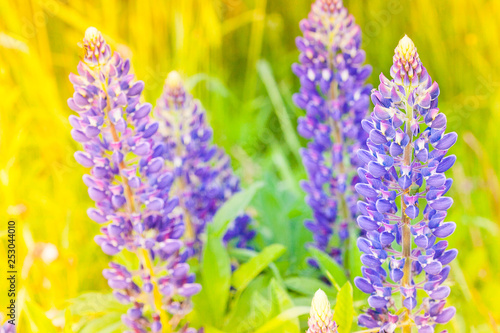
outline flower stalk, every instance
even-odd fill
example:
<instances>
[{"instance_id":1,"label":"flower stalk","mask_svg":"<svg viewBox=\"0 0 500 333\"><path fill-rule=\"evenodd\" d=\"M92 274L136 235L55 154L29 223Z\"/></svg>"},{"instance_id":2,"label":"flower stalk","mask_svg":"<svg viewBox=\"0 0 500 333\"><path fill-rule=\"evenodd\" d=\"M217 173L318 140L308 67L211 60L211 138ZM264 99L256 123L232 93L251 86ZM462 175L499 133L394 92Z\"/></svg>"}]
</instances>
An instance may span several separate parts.
<instances>
[{"instance_id":1,"label":"flower stalk","mask_svg":"<svg viewBox=\"0 0 500 333\"><path fill-rule=\"evenodd\" d=\"M364 51L360 48L361 40L361 32L359 26L355 24L353 16L348 13L341 0L316 0L312 5L308 18L299 23L304 36L296 38L296 44L301 53L299 57L299 63L293 65L292 69L300 79L301 87L299 92L293 96L294 103L300 108L306 111L306 116L299 118L298 133L309 141L307 147L301 150L304 165L308 175L308 180L301 183L306 195L306 201L313 211L313 220L305 221L305 225L314 235L313 246L326 252L340 263L346 264L349 233L351 229L356 229L355 220L357 213L356 202L359 197L353 187L359 181L354 170L361 165L355 151L365 147L366 135L361 127L361 120L365 118L369 105L369 92L371 87L364 83L371 72L371 67L363 64L365 57ZM311 265L316 265L315 260L310 260Z\"/></svg>"},{"instance_id":2,"label":"flower stalk","mask_svg":"<svg viewBox=\"0 0 500 333\"><path fill-rule=\"evenodd\" d=\"M173 191L179 198L179 205L182 209L186 228L184 240L191 250L191 255L199 253L202 246L201 236L205 230L206 224L211 222L218 209L233 195L240 190L240 180L234 175L231 165L229 156L219 147L212 143L212 130L206 118L207 116L200 103L187 92L179 72L173 71L166 77L163 94L159 99L155 111L155 115L160 125L159 131L155 136L156 140L164 147L162 156L173 171ZM243 213L233 221L224 237L224 243L235 242L237 247L246 247L255 235L255 231L250 228L251 218L247 214Z\"/></svg>"},{"instance_id":3,"label":"flower stalk","mask_svg":"<svg viewBox=\"0 0 500 333\"><path fill-rule=\"evenodd\" d=\"M106 255L114 256L125 249L135 254L138 260L138 269L111 262L103 273L119 302L130 304L130 308L121 320L134 332L172 332L177 329L178 322L191 308L190 297L200 291L201 285L194 283L194 275L189 273L189 266L186 262L188 255L181 239L185 229L178 207L179 199L170 194L173 176L159 153L159 144L152 138L160 126L148 116L152 108L150 104L141 102L144 82L135 80L134 74L130 74L130 61L111 51L101 33L96 28L88 28L83 41L85 56L78 66L78 75L71 74L70 78L75 90L73 97L68 100L68 106L79 114L70 116L70 122L73 127L72 137L82 144L84 150L75 153L75 159L85 167L91 168L91 172L83 177L90 197L97 206L88 210L89 217L96 222L102 224L101 235L94 237ZM189 328L180 328L184 333Z\"/></svg>"},{"instance_id":4,"label":"flower stalk","mask_svg":"<svg viewBox=\"0 0 500 333\"><path fill-rule=\"evenodd\" d=\"M366 231L366 236L358 238L358 247L363 253L361 260L364 265L362 271L363 277L355 277L355 284L362 291L370 295L368 301L370 309L358 317L359 324L375 331L395 332L398 327L404 333L410 333L415 326L419 332L434 332L435 326L450 321L456 310L452 307L444 308L451 288L443 284L450 272L449 263L457 256L458 250L448 248L448 242L443 239L451 235L456 227L454 222L445 222L447 211L454 201L445 195L453 184L444 174L455 162L455 155L445 156L457 139L456 132L446 133L446 117L438 108L439 85L430 78L421 62L415 44L406 35L396 46L390 81L381 73L379 88L372 91L372 100L375 106L370 119L362 121L362 126L369 135L367 142L368 150L361 149L358 155L365 165L357 171L362 181L356 185L356 191L365 198L357 204L361 213L357 220L359 226ZM417 289L428 294L421 300L417 300ZM400 296L400 303L395 296Z\"/></svg>"}]
</instances>

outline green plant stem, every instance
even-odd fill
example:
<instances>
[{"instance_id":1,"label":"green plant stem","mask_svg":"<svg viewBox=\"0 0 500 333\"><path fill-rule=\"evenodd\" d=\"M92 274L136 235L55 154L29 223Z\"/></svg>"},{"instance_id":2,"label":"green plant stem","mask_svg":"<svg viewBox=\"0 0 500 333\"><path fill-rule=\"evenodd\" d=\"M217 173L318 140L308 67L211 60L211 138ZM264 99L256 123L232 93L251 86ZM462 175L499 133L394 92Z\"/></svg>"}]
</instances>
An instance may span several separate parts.
<instances>
[{"instance_id":1,"label":"green plant stem","mask_svg":"<svg viewBox=\"0 0 500 333\"><path fill-rule=\"evenodd\" d=\"M162 296L159 290L155 277L153 263L147 250L142 248L136 249L136 254L139 259L143 269L147 269L151 279L151 283L153 284L153 299L149 301L151 306L159 315L163 333L168 333L172 332L172 328L170 324L168 316L162 308ZM128 179L124 177L122 172L126 167L125 162L121 161L118 166L121 179L123 185L127 203L127 209L131 215L136 212L135 200L133 191L128 182ZM103 83L102 88L106 95L107 104L105 110L104 109L106 118L108 120L107 125L109 126L114 142L119 142L120 140L114 125L109 119L108 114L110 110L110 98L107 92L107 84Z\"/></svg>"},{"instance_id":2,"label":"green plant stem","mask_svg":"<svg viewBox=\"0 0 500 333\"><path fill-rule=\"evenodd\" d=\"M410 230L411 220L405 213L406 207L404 200L404 195L408 192L405 190L401 197L401 206L402 216L401 220L402 224L402 255L405 260L405 264L403 270L402 286L408 289L411 285L411 234ZM409 137L409 141L404 150L403 157L403 166L409 166L412 161L412 145L413 137L411 127L411 122L413 118L413 108L406 101L406 114L407 118L406 127L406 133ZM411 333L411 326L402 326L402 333ZM405 311L406 315L405 316L408 321L411 314L411 310L407 309ZM407 96L411 90L410 86L405 96ZM405 297L402 293L402 303L405 299Z\"/></svg>"}]
</instances>

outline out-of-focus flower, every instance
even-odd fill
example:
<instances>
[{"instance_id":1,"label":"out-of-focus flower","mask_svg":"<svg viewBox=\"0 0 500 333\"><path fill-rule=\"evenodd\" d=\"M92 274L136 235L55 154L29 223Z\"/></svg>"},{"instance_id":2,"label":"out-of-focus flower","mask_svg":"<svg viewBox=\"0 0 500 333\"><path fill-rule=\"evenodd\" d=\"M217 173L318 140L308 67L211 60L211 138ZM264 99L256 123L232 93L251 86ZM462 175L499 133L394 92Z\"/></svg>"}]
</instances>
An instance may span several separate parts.
<instances>
[{"instance_id":1,"label":"out-of-focus flower","mask_svg":"<svg viewBox=\"0 0 500 333\"><path fill-rule=\"evenodd\" d=\"M333 319L333 315L330 304L328 300L327 295L320 289L318 289L315 294L313 298L311 306L310 315L308 322L309 329L308 329L307 333L337 333L337 325Z\"/></svg>"},{"instance_id":2,"label":"out-of-focus flower","mask_svg":"<svg viewBox=\"0 0 500 333\"><path fill-rule=\"evenodd\" d=\"M360 49L361 33L359 26L354 23L354 19L343 5L341 0L318 0L313 3L309 17L301 21L300 26L304 36L296 39L297 46L300 51L299 64L293 64L293 71L300 79L301 87L299 92L293 96L294 103L306 112L306 116L299 118L298 131L301 136L309 140L308 146L300 152L309 178L301 184L307 194L306 200L313 211L314 219L305 222L306 227L314 233L314 246L327 252L338 261L342 261L342 244L348 237L349 225L355 226L357 194L353 187L358 181L355 171L361 164L356 154L359 149L364 148L367 135L361 128L361 120L365 118L369 107L369 94L371 87L364 83L371 72L371 67L363 64L366 53ZM338 236L339 240L331 240L335 232Z\"/></svg>"},{"instance_id":3,"label":"out-of-focus flower","mask_svg":"<svg viewBox=\"0 0 500 333\"><path fill-rule=\"evenodd\" d=\"M68 100L69 107L77 112L79 116L70 116L73 138L83 145L84 151L75 152L75 159L85 167L92 168L90 174L83 177L90 197L96 202L96 207L88 210L89 217L98 223L107 223L95 239L107 255L114 255L125 249L136 254L140 262L139 267L128 267L112 262L103 273L118 300L133 305L122 319L134 332L160 331L169 324L167 311L173 316L186 313L190 308L189 298L200 291L201 285L194 283L194 275L189 273L188 256L180 239L184 232L184 224L178 206L178 199L169 194L174 177L166 168L163 157L165 147L155 142L153 138L159 125L150 118L151 104L141 102L141 94L145 84L141 81L136 81L134 75L130 73L130 61L121 57L117 52L113 54L99 31L94 28L88 28L83 42L85 56L78 66L78 75L70 74L70 78L75 90L73 97Z\"/></svg>"},{"instance_id":4,"label":"out-of-focus flower","mask_svg":"<svg viewBox=\"0 0 500 333\"><path fill-rule=\"evenodd\" d=\"M372 309L359 317L359 324L370 328L380 328L385 332L393 332L398 325L409 323L418 327L418 331L423 333L434 332L435 324L448 322L454 316L455 308L451 307L445 308L445 300L451 291L444 283L450 271L449 263L457 256L457 249L447 249L449 243L443 239L454 233L456 225L452 222L445 222L446 214L454 201L446 195L453 181L444 174L455 162L455 155L445 156L457 139L456 132L446 133L446 116L438 110L439 87L430 77L421 62L415 45L406 35L396 46L390 81L381 73L379 88L372 91L372 100L375 106L370 120L363 120L363 128L369 133L368 150L360 149L359 156L366 166L359 169L360 182L355 189L366 198L358 203L361 214L357 219L359 226L366 231L366 238L359 238L358 246L362 252L363 276L355 279L356 287L370 295L368 302ZM392 295L401 294L404 311L398 311ZM417 298L418 289L428 295L419 302Z\"/></svg>"},{"instance_id":5,"label":"out-of-focus flower","mask_svg":"<svg viewBox=\"0 0 500 333\"><path fill-rule=\"evenodd\" d=\"M57 247L54 244L50 243L40 243L36 245L38 245L41 247L40 252L40 257L46 265L51 263L58 258L59 254Z\"/></svg>"},{"instance_id":6,"label":"out-of-focus flower","mask_svg":"<svg viewBox=\"0 0 500 333\"><path fill-rule=\"evenodd\" d=\"M156 136L157 141L162 143L164 147L162 156L173 168L173 191L180 199L179 205L183 208L186 231L184 238L187 245L193 249L193 253L199 251L200 245L200 236L217 211L232 195L240 190L239 178L235 176L231 167L229 156L220 148L212 143L212 130L207 121L205 112L198 101L194 99L186 90L180 75L175 71L170 73L166 79L163 93L157 103L155 114L161 125ZM234 239L238 247L246 247L248 242L254 237L255 231L249 229L251 218L244 213L235 219L224 237L224 242L229 242Z\"/></svg>"},{"instance_id":7,"label":"out-of-focus flower","mask_svg":"<svg viewBox=\"0 0 500 333\"><path fill-rule=\"evenodd\" d=\"M16 326L11 324L7 322L1 326L0 327L0 333L16 333Z\"/></svg>"}]
</instances>

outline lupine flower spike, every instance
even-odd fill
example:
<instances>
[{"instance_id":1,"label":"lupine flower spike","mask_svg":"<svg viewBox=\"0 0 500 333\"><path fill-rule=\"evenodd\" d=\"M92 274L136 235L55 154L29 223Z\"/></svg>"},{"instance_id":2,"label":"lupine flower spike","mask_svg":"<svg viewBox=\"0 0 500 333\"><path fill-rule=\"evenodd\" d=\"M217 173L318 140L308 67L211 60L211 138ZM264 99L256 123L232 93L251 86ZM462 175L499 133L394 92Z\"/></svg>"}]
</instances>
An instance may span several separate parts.
<instances>
[{"instance_id":1,"label":"lupine flower spike","mask_svg":"<svg viewBox=\"0 0 500 333\"><path fill-rule=\"evenodd\" d=\"M360 49L361 33L359 26L354 23L354 19L343 6L342 0L316 0L307 19L301 20L300 27L305 36L297 38L296 43L301 53L299 57L300 64L293 64L293 71L300 78L301 86L300 92L293 96L294 103L300 108L306 111L306 116L299 118L298 131L301 136L309 140L308 146L301 153L309 179L301 184L307 194L306 201L313 211L314 220L306 221L305 225L314 235L314 246L328 253L339 262L342 262L342 245L347 238L350 225L357 229L355 224L356 212L356 203L359 198L353 187L359 181L355 171L360 164L356 152L365 146L366 136L359 123L365 118L369 105L369 94L371 87L364 82L371 73L371 67L363 64L366 53ZM338 235L337 239L331 240L334 233Z\"/></svg>"},{"instance_id":2,"label":"lupine flower spike","mask_svg":"<svg viewBox=\"0 0 500 333\"><path fill-rule=\"evenodd\" d=\"M415 44L405 35L396 48L390 73L392 81L380 74L380 84L377 90L373 90L371 97L375 106L370 120L363 121L363 128L369 133L368 150L360 150L359 156L366 166L358 170L362 182L356 185L356 189L365 199L358 204L361 214L357 219L359 226L366 231L366 238L358 238L358 246L362 252L363 276L355 278L355 283L360 290L369 294L368 302L371 308L359 317L359 324L371 328L380 328L380 332L394 332L397 327L402 327L403 332L411 332L412 326L417 328L420 333L434 332L435 326L449 321L455 314L455 307L445 308L446 299L451 290L444 283L450 272L449 264L457 255L457 249L447 249L449 243L443 239L451 235L456 227L454 222L445 222L448 209L452 206L453 200L445 196L452 184L452 180L443 174L455 164L456 156L446 154L457 140L456 132L446 133L446 116L438 110L439 87L430 77L421 62ZM427 294L421 301L417 298L417 290L419 295Z\"/></svg>"},{"instance_id":3,"label":"lupine flower spike","mask_svg":"<svg viewBox=\"0 0 500 333\"><path fill-rule=\"evenodd\" d=\"M310 313L310 317L308 320L308 325L309 327L307 333L337 333L337 325L333 319L333 315L330 304L328 300L327 295L320 289L318 289L315 294L312 301Z\"/></svg>"},{"instance_id":4,"label":"lupine flower spike","mask_svg":"<svg viewBox=\"0 0 500 333\"><path fill-rule=\"evenodd\" d=\"M163 152L164 147L153 140L159 124L150 119L151 104L140 102L144 83L136 80L130 72L130 61L111 51L100 32L94 28L88 28L83 43L86 54L77 67L79 76L71 73L69 77L75 89L73 97L68 100L69 107L77 112L79 116L70 116L73 138L83 145L84 151L75 152L75 159L85 167L92 168L90 174L82 177L88 188L89 197L95 201L96 207L88 210L89 217L102 225L102 234L94 238L107 255L116 255L124 249L138 255L139 267L126 267L113 261L103 273L118 300L131 305L130 310L121 318L132 332L172 332L181 318L190 310L190 297L200 291L201 285L194 283L194 275L189 273L189 265L185 262L188 256L180 239L184 232L184 225L178 207L178 199L169 195L174 175L164 167Z\"/></svg>"},{"instance_id":5,"label":"lupine flower spike","mask_svg":"<svg viewBox=\"0 0 500 333\"><path fill-rule=\"evenodd\" d=\"M185 241L194 254L199 251L201 244L200 237L205 229L206 224L211 221L217 211L227 199L240 190L239 179L234 174L232 170L229 157L223 150L212 143L212 130L207 121L205 112L198 101L194 99L186 90L182 80L180 74L174 71L169 74L165 82L163 94L158 101L155 110L155 115L161 125L155 138L165 146L163 157L174 171L173 190L180 199L180 205L184 212L186 227ZM234 239L238 247L246 247L248 242L254 237L255 231L249 229L251 219L248 215L244 214L237 217L224 237L226 243Z\"/></svg>"}]
</instances>

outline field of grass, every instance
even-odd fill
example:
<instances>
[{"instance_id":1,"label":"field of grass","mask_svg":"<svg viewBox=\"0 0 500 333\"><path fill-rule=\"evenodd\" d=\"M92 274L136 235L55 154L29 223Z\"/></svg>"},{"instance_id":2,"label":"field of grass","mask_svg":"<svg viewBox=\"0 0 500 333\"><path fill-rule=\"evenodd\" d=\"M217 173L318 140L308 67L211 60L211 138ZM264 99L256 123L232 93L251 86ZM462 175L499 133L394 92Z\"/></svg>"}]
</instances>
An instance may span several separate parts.
<instances>
[{"instance_id":1,"label":"field of grass","mask_svg":"<svg viewBox=\"0 0 500 333\"><path fill-rule=\"evenodd\" d=\"M155 104L168 71L177 70L185 77L193 95L203 103L214 131L215 142L227 150L245 188L260 180L264 185L254 198L250 208L256 216L258 235L255 246L258 251L274 243L284 244L286 251L275 266L279 278L267 279L265 275L251 286L283 282L290 292L295 276L309 277L315 274L306 266L304 244L311 240L311 235L303 226L303 220L311 215L298 182L306 176L297 150L306 143L296 133L297 118L304 113L292 104L291 95L299 89L299 82L290 69L300 53L295 49L295 38L300 32L297 24L309 11L311 1L267 0L128 0L17 0L0 0L0 266L3 275L6 253L8 216L17 221L19 332L72 332L82 327L81 318L99 318L101 310L81 300L93 292L104 297L110 290L101 272L109 260L93 240L100 227L87 218L86 209L93 204L81 179L84 170L72 157L78 146L71 138L68 117L72 112L65 104L73 89L68 79L83 53L78 45L87 27L94 26L103 32L111 47L132 60L133 72L146 83L145 100ZM376 86L380 71L388 75L394 48L405 33L412 38L429 73L441 85L440 108L449 118L448 130L459 133L459 139L451 152L457 156L457 162L450 175L454 180L451 195L455 202L447 217L457 223L457 232L448 240L460 253L452 265L450 303L457 308L457 315L446 327L449 332L498 332L500 323L500 34L500 2L496 0L346 0L345 4L363 30L363 47L374 70L369 82ZM289 302L296 306L308 305L313 291L291 292ZM7 281L0 275L0 323L4 320ZM267 312L266 297L250 297L255 307ZM227 322L239 321L236 309L227 317ZM297 324L286 331L297 332ZM251 332L242 328L233 332ZM213 324L223 333L224 327Z\"/></svg>"}]
</instances>

